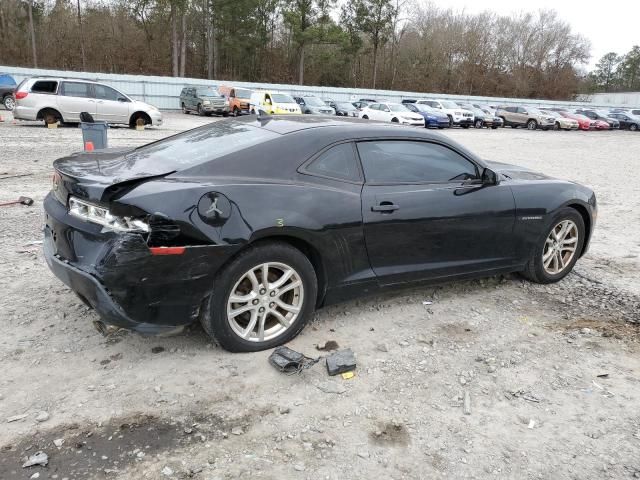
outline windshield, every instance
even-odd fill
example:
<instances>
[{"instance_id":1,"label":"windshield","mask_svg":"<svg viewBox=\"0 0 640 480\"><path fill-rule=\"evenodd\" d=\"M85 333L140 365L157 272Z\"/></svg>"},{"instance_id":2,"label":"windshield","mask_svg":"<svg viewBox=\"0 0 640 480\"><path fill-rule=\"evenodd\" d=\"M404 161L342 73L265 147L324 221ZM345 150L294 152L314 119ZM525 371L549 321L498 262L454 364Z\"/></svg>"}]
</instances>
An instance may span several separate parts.
<instances>
[{"instance_id":1,"label":"windshield","mask_svg":"<svg viewBox=\"0 0 640 480\"><path fill-rule=\"evenodd\" d=\"M539 109L534 107L527 107L527 111L530 113L540 115L547 115L547 113L543 112Z\"/></svg>"},{"instance_id":2,"label":"windshield","mask_svg":"<svg viewBox=\"0 0 640 480\"><path fill-rule=\"evenodd\" d=\"M356 109L351 103L345 102L340 102L335 104L338 109L345 110L356 110Z\"/></svg>"},{"instance_id":3,"label":"windshield","mask_svg":"<svg viewBox=\"0 0 640 480\"><path fill-rule=\"evenodd\" d=\"M197 88L196 91L197 96L203 96L216 97L221 96L218 92L216 87L205 87L203 88Z\"/></svg>"},{"instance_id":4,"label":"windshield","mask_svg":"<svg viewBox=\"0 0 640 480\"><path fill-rule=\"evenodd\" d=\"M388 104L388 108L389 107L391 111L396 112L404 112L411 111L404 106L405 105L399 104Z\"/></svg>"},{"instance_id":5,"label":"windshield","mask_svg":"<svg viewBox=\"0 0 640 480\"><path fill-rule=\"evenodd\" d=\"M321 107L325 107L326 105L322 100L317 97L313 96L309 96L311 97L302 97L304 100L306 105Z\"/></svg>"},{"instance_id":6,"label":"windshield","mask_svg":"<svg viewBox=\"0 0 640 480\"><path fill-rule=\"evenodd\" d=\"M272 94L271 96L273 101L279 103L296 103L291 96L284 94Z\"/></svg>"},{"instance_id":7,"label":"windshield","mask_svg":"<svg viewBox=\"0 0 640 480\"><path fill-rule=\"evenodd\" d=\"M236 98L250 98L252 93L251 90L243 89L237 89L236 88L235 93Z\"/></svg>"},{"instance_id":8,"label":"windshield","mask_svg":"<svg viewBox=\"0 0 640 480\"><path fill-rule=\"evenodd\" d=\"M461 108L454 102L450 101L442 101L441 103L444 108L451 109L457 109Z\"/></svg>"},{"instance_id":9,"label":"windshield","mask_svg":"<svg viewBox=\"0 0 640 480\"><path fill-rule=\"evenodd\" d=\"M561 118L562 116L559 112L553 111L542 111L543 114L551 116L555 118Z\"/></svg>"},{"instance_id":10,"label":"windshield","mask_svg":"<svg viewBox=\"0 0 640 480\"><path fill-rule=\"evenodd\" d=\"M230 122L216 122L166 138L138 148L126 156L126 161L132 170L150 175L165 173L169 171L178 171L192 167L277 137L278 134L267 130L232 121Z\"/></svg>"}]
</instances>

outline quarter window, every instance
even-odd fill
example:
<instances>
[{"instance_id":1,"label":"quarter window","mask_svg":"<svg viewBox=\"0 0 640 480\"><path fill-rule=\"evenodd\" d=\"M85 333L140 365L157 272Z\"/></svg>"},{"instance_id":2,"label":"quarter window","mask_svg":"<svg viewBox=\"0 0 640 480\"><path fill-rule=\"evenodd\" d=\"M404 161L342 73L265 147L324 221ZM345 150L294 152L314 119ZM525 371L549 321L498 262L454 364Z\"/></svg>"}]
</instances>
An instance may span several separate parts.
<instances>
[{"instance_id":1,"label":"quarter window","mask_svg":"<svg viewBox=\"0 0 640 480\"><path fill-rule=\"evenodd\" d=\"M38 93L55 94L57 90L57 81L37 81L31 88L31 92Z\"/></svg>"},{"instance_id":2,"label":"quarter window","mask_svg":"<svg viewBox=\"0 0 640 480\"><path fill-rule=\"evenodd\" d=\"M330 148L324 152L317 158L310 163L305 169L309 173L340 179L352 181L356 181L360 180L352 143L343 143Z\"/></svg>"},{"instance_id":3,"label":"quarter window","mask_svg":"<svg viewBox=\"0 0 640 480\"><path fill-rule=\"evenodd\" d=\"M389 141L375 141L358 143L358 151L361 159L366 181L370 183L427 183L456 182L478 178L477 166L456 152L441 145L425 142L387 140Z\"/></svg>"},{"instance_id":4,"label":"quarter window","mask_svg":"<svg viewBox=\"0 0 640 480\"><path fill-rule=\"evenodd\" d=\"M64 82L62 85L62 95L72 97L76 97L87 98L91 97L90 88L89 84L76 82Z\"/></svg>"}]
</instances>

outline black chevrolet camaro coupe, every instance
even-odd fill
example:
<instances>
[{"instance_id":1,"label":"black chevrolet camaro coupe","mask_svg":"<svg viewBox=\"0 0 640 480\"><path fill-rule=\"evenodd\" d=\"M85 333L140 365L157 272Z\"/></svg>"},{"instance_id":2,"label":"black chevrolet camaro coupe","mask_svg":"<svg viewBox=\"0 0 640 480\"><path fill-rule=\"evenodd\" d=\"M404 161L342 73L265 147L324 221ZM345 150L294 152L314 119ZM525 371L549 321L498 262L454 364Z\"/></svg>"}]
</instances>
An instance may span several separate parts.
<instances>
[{"instance_id":1,"label":"black chevrolet camaro coupe","mask_svg":"<svg viewBox=\"0 0 640 480\"><path fill-rule=\"evenodd\" d=\"M113 149L75 154L56 161L52 192L45 199L45 256L52 271L102 317L99 326L112 325L147 333L167 332L197 320L219 344L230 351L256 351L285 343L301 331L315 309L389 287L514 272L540 283L556 282L568 274L587 248L596 216L596 198L590 189L511 165L485 162L462 146L441 135L418 129L332 117L270 117L221 120L135 149Z\"/></svg>"}]
</instances>

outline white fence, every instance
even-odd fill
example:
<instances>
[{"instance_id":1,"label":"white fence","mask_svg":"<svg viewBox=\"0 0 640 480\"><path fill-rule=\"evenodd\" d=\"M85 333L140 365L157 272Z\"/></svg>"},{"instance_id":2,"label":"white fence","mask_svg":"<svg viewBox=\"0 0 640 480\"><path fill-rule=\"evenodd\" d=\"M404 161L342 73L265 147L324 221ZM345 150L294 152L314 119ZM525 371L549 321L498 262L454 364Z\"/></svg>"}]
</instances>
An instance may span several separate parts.
<instances>
[{"instance_id":1,"label":"white fence","mask_svg":"<svg viewBox=\"0 0 640 480\"><path fill-rule=\"evenodd\" d=\"M581 107L587 105L593 107L608 107L614 104L610 102L566 102L528 99L437 94L422 92L414 92L311 86L209 80L192 78L185 78L81 72L0 66L0 72L9 73L19 82L26 78L36 76L53 76L88 79L109 84L138 100L150 103L163 110L179 109L179 96L183 86L204 85L219 85L224 84L251 89L263 89L284 92L294 95L315 95L325 99L354 101L360 98L384 99L388 101L399 102L404 99L431 98L444 99L459 102L481 103L490 105L521 104L555 107Z\"/></svg>"}]
</instances>

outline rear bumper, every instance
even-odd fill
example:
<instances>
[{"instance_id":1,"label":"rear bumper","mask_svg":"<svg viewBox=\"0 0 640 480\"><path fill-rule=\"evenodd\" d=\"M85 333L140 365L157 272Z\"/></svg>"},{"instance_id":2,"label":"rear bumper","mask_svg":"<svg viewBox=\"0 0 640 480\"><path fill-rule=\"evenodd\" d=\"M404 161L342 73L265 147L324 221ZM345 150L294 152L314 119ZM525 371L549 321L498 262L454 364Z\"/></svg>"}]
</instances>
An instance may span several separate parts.
<instances>
[{"instance_id":1,"label":"rear bumper","mask_svg":"<svg viewBox=\"0 0 640 480\"><path fill-rule=\"evenodd\" d=\"M106 324L128 329L145 334L157 334L174 330L177 326L163 325L136 321L129 317L125 311L114 301L105 288L96 278L54 255L53 240L49 229L45 227L44 256L50 269L56 277L69 287L89 306L95 310Z\"/></svg>"},{"instance_id":2,"label":"rear bumper","mask_svg":"<svg viewBox=\"0 0 640 480\"><path fill-rule=\"evenodd\" d=\"M221 267L241 246L235 245L202 245L187 247L182 255L153 255L142 235L131 233L116 233L68 215L66 207L49 194L45 200L44 254L49 267L58 278L75 292L99 314L104 323L121 327L147 334L166 332L191 323L198 319L201 307L212 291L214 276Z\"/></svg>"},{"instance_id":3,"label":"rear bumper","mask_svg":"<svg viewBox=\"0 0 640 480\"><path fill-rule=\"evenodd\" d=\"M34 108L21 105L16 104L12 113L14 118L20 120L24 120L35 121L37 118L37 110Z\"/></svg>"}]
</instances>

